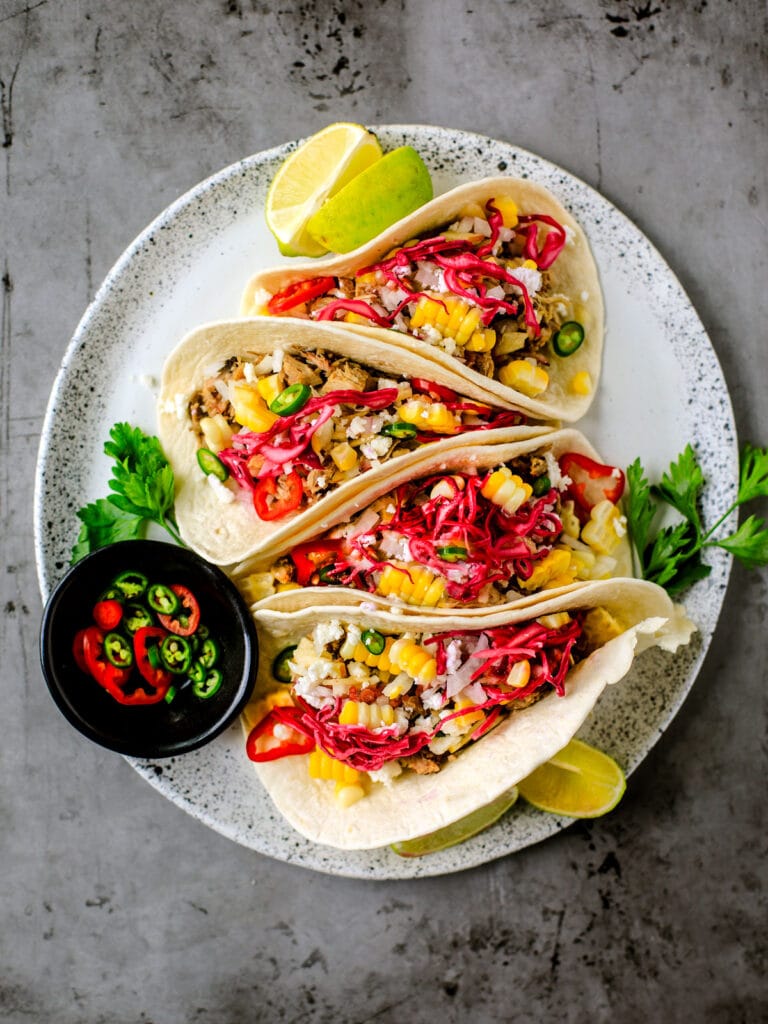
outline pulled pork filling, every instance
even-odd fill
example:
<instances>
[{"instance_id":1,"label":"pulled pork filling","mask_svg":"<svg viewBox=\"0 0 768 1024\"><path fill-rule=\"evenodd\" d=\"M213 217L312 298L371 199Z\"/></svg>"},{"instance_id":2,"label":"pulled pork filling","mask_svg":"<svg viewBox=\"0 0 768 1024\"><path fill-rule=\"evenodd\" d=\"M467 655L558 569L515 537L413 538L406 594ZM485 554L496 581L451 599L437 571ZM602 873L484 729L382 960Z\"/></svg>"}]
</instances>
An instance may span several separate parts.
<instances>
[{"instance_id":1,"label":"pulled pork filling","mask_svg":"<svg viewBox=\"0 0 768 1024\"><path fill-rule=\"evenodd\" d=\"M459 218L438 234L407 242L381 261L356 271L354 277L319 278L298 289L295 285L273 295L266 307L270 314L384 327L415 337L440 349L480 373L531 395L541 394L548 385L549 344L563 323L574 318L573 300L553 290L550 270L566 243L566 229L548 215L518 215L514 202L490 199L484 207L470 203ZM528 362L535 374L520 367L520 362Z\"/></svg>"},{"instance_id":2,"label":"pulled pork filling","mask_svg":"<svg viewBox=\"0 0 768 1024\"><path fill-rule=\"evenodd\" d=\"M188 414L200 447L214 453L233 483L222 488L227 498L233 485L251 495L257 515L264 519L273 520L313 504L340 484L430 441L462 432L517 425L525 420L522 415L464 399L454 391L426 380L392 379L372 368L333 353L318 350L291 353L279 350L265 357L233 357L214 371L188 403Z\"/></svg>"}]
</instances>

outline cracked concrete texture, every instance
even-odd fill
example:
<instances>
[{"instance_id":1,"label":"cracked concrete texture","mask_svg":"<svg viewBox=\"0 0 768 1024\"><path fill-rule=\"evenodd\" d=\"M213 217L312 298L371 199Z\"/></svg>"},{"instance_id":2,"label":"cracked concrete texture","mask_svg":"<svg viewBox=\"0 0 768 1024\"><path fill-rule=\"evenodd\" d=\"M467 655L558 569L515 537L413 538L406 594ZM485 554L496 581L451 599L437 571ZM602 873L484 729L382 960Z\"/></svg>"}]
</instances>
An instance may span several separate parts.
<instances>
[{"instance_id":1,"label":"cracked concrete texture","mask_svg":"<svg viewBox=\"0 0 768 1024\"><path fill-rule=\"evenodd\" d=\"M441 123L506 139L550 158L604 192L648 234L679 275L704 321L726 373L741 438L768 444L766 321L766 14L762 3L563 2L553 11L538 2L428 3L400 0L280 4L259 0L201 0L197 3L0 1L0 93L3 151L0 167L0 274L2 281L0 368L0 506L3 516L1 649L5 723L0 791L1 907L0 1020L75 1022L395 1021L516 1022L543 1020L752 1022L766 1017L764 744L766 575L735 569L722 621L698 682L674 724L635 776L618 811L524 852L455 877L373 885L316 875L262 858L208 830L148 788L123 760L82 741L54 710L41 679L36 650L40 611L31 540L32 476L47 395L68 339L96 287L125 246L158 211L196 181L247 153L312 132L331 120Z\"/></svg>"}]
</instances>

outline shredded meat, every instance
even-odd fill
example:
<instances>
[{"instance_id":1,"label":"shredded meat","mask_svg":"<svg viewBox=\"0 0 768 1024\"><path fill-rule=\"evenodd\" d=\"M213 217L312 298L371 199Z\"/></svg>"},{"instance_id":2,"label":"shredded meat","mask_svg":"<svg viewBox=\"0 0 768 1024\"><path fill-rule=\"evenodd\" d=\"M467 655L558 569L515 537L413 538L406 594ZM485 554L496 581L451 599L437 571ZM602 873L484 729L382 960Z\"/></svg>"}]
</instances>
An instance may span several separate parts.
<instances>
[{"instance_id":1,"label":"shredded meat","mask_svg":"<svg viewBox=\"0 0 768 1024\"><path fill-rule=\"evenodd\" d=\"M287 386L297 383L304 384L310 386L316 386L322 383L322 378L302 361L287 353L283 357L281 373L285 380Z\"/></svg>"},{"instance_id":2,"label":"shredded meat","mask_svg":"<svg viewBox=\"0 0 768 1024\"><path fill-rule=\"evenodd\" d=\"M329 373L332 369L333 364L331 359L322 351L315 351L309 350L302 353L302 357L304 361L321 373Z\"/></svg>"},{"instance_id":3,"label":"shredded meat","mask_svg":"<svg viewBox=\"0 0 768 1024\"><path fill-rule=\"evenodd\" d=\"M321 496L325 489L318 484L321 478L325 477L324 483L327 483L327 475L323 469L311 469L306 476L304 486L305 492L310 502Z\"/></svg>"},{"instance_id":4,"label":"shredded meat","mask_svg":"<svg viewBox=\"0 0 768 1024\"><path fill-rule=\"evenodd\" d=\"M363 366L345 361L342 361L332 368L321 390L321 394L326 394L332 391L349 389L361 391L369 390L370 383L370 376Z\"/></svg>"},{"instance_id":5,"label":"shredded meat","mask_svg":"<svg viewBox=\"0 0 768 1024\"><path fill-rule=\"evenodd\" d=\"M429 774L439 772L441 767L428 752L426 753L422 752L405 759L403 763L406 767L418 774Z\"/></svg>"},{"instance_id":6,"label":"shredded meat","mask_svg":"<svg viewBox=\"0 0 768 1024\"><path fill-rule=\"evenodd\" d=\"M201 394L201 401L207 415L212 416L219 414L227 415L229 407L229 402L219 393L211 379L204 384Z\"/></svg>"},{"instance_id":7,"label":"shredded meat","mask_svg":"<svg viewBox=\"0 0 768 1024\"><path fill-rule=\"evenodd\" d=\"M467 352L466 361L467 366L488 377L494 377L494 361L490 352Z\"/></svg>"}]
</instances>

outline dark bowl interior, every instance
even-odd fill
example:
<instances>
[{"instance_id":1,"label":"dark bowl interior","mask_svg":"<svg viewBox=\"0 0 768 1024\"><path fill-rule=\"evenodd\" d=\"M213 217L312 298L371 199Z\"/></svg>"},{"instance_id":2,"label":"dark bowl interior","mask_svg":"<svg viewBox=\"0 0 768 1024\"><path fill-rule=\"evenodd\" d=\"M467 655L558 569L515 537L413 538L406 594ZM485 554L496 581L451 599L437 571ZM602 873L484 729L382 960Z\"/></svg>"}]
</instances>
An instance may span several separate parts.
<instances>
[{"instance_id":1,"label":"dark bowl interior","mask_svg":"<svg viewBox=\"0 0 768 1024\"><path fill-rule=\"evenodd\" d=\"M41 632L41 659L45 679L55 702L71 724L90 739L111 750L136 757L155 758L177 755L204 745L230 725L248 701L255 682L258 660L258 647L255 626L243 599L226 574L186 548L155 541L138 540L121 542L96 551L75 565L55 588L44 610ZM130 569L144 573L151 582L183 584L193 591L201 606L201 618L222 646L218 667L224 676L219 691L205 700L193 697L190 686L180 691L170 705L164 701L146 706L122 706L76 665L72 650L75 633L93 623L92 610L102 592L119 573Z\"/></svg>"}]
</instances>

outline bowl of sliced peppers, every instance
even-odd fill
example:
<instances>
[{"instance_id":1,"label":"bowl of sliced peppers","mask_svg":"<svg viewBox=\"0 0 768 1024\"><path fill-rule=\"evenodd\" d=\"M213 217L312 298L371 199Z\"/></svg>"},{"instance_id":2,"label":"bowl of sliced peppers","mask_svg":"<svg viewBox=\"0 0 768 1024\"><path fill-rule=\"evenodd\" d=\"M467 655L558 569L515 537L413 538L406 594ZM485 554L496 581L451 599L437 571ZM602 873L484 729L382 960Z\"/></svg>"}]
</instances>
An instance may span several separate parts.
<instances>
[{"instance_id":1,"label":"bowl of sliced peppers","mask_svg":"<svg viewBox=\"0 0 768 1024\"><path fill-rule=\"evenodd\" d=\"M174 756L205 745L234 721L248 700L255 682L258 654L256 631L246 604L226 574L188 549L157 541L131 540L100 548L72 567L53 592L44 611L41 633L41 659L44 675L53 699L70 723L91 740L119 753L146 758Z\"/></svg>"}]
</instances>

